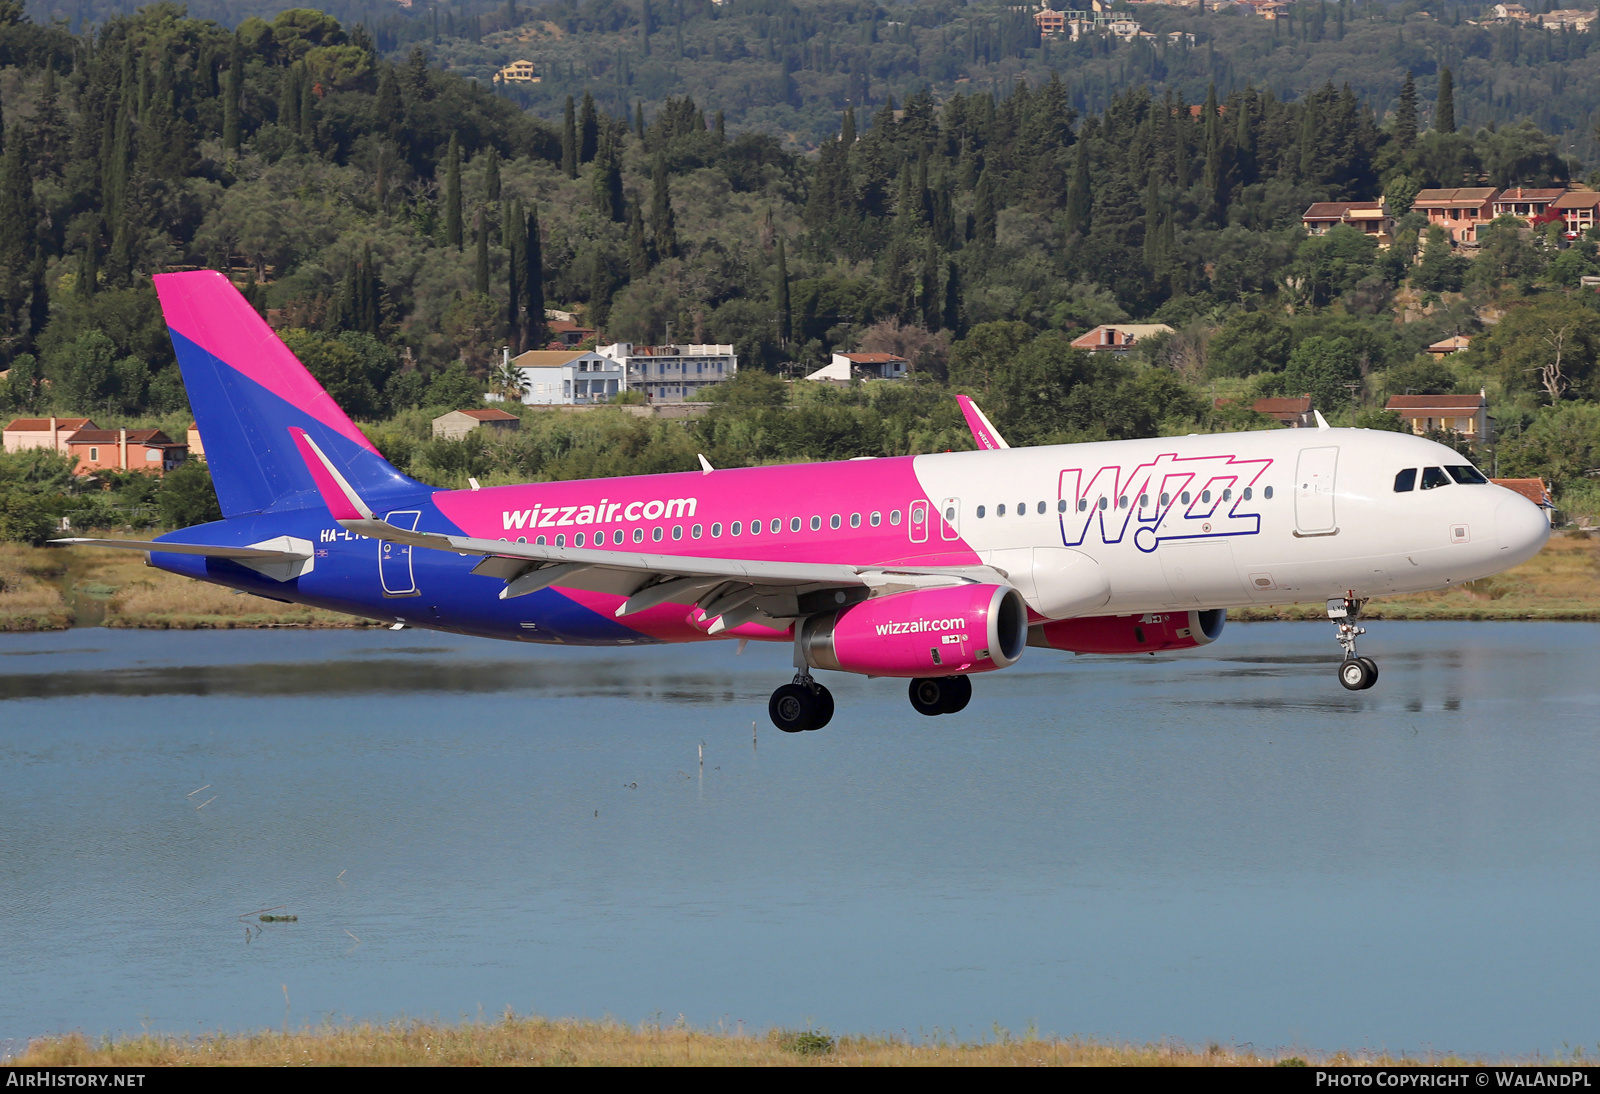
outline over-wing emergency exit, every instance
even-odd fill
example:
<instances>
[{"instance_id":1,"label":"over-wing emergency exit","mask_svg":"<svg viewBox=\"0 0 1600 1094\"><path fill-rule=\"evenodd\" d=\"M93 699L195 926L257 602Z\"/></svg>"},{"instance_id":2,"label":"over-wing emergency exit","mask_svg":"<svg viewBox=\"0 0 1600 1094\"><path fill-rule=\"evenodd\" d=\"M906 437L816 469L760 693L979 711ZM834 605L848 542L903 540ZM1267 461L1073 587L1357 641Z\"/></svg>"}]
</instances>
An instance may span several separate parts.
<instances>
[{"instance_id":1,"label":"over-wing emergency exit","mask_svg":"<svg viewBox=\"0 0 1600 1094\"><path fill-rule=\"evenodd\" d=\"M833 717L833 699L813 669L908 679L911 705L928 716L958 712L970 701L972 675L1008 668L1033 647L1092 654L1150 653L1204 646L1220 635L1228 607L1325 600L1343 652L1337 679L1352 691L1373 686L1378 666L1356 652L1359 612L1370 597L1448 587L1501 572L1538 553L1550 533L1546 515L1523 497L1494 485L1452 449L1411 435L1325 427L1011 449L972 401L960 396L979 451L813 464L681 473L457 490L432 489L391 467L221 273L202 271L155 278L225 519L145 541L57 540L145 549L153 566L248 592L404 625L519 641L600 645L739 639L790 643L796 675L772 694L769 715L786 732L821 728Z\"/></svg>"}]
</instances>

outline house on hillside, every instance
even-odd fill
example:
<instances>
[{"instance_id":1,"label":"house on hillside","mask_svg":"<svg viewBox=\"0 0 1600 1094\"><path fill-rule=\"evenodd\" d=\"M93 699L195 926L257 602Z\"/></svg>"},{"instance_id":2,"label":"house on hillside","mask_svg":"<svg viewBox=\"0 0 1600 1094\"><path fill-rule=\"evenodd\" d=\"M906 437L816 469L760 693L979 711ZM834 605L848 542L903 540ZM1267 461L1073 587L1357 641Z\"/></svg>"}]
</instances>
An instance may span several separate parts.
<instances>
[{"instance_id":1,"label":"house on hillside","mask_svg":"<svg viewBox=\"0 0 1600 1094\"><path fill-rule=\"evenodd\" d=\"M181 464L187 456L187 445L174 442L159 429L85 429L76 431L67 442L68 454L77 457L74 475L88 475L99 470L137 471L161 477Z\"/></svg>"},{"instance_id":2,"label":"house on hillside","mask_svg":"<svg viewBox=\"0 0 1600 1094\"><path fill-rule=\"evenodd\" d=\"M675 344L648 346L629 343L617 343L599 347L596 352L624 368L628 388L642 391L652 403L676 403L701 401L706 388L732 379L737 372L738 362L732 344Z\"/></svg>"},{"instance_id":3,"label":"house on hillside","mask_svg":"<svg viewBox=\"0 0 1600 1094\"><path fill-rule=\"evenodd\" d=\"M1353 227L1376 239L1382 247L1388 247L1392 241L1394 221L1385 204L1381 200L1356 202L1320 202L1312 204L1302 215L1302 224L1311 235L1324 235L1334 226L1343 225Z\"/></svg>"},{"instance_id":4,"label":"house on hillside","mask_svg":"<svg viewBox=\"0 0 1600 1094\"><path fill-rule=\"evenodd\" d=\"M1134 347L1139 341L1161 333L1171 333L1174 329L1166 324L1107 324L1098 326L1071 342L1073 348L1094 352L1126 353Z\"/></svg>"},{"instance_id":5,"label":"house on hillside","mask_svg":"<svg viewBox=\"0 0 1600 1094\"><path fill-rule=\"evenodd\" d=\"M1399 414L1414 434L1421 435L1434 431L1453 431L1476 445L1492 440L1492 419L1488 416L1486 394L1482 391L1475 395L1392 395L1384 408Z\"/></svg>"},{"instance_id":6,"label":"house on hillside","mask_svg":"<svg viewBox=\"0 0 1600 1094\"><path fill-rule=\"evenodd\" d=\"M1311 396L1308 394L1297 397L1263 398L1255 401L1251 407L1255 412L1270 417L1289 428L1308 428L1316 426Z\"/></svg>"},{"instance_id":7,"label":"house on hillside","mask_svg":"<svg viewBox=\"0 0 1600 1094\"><path fill-rule=\"evenodd\" d=\"M1473 336L1456 334L1427 346L1425 352L1437 359L1468 349Z\"/></svg>"},{"instance_id":8,"label":"house on hillside","mask_svg":"<svg viewBox=\"0 0 1600 1094\"><path fill-rule=\"evenodd\" d=\"M628 388L624 367L616 361L593 350L529 350L512 359L511 364L522 377L522 403L533 406L582 405L606 402ZM501 396L489 395L490 401L498 401Z\"/></svg>"},{"instance_id":9,"label":"house on hillside","mask_svg":"<svg viewBox=\"0 0 1600 1094\"><path fill-rule=\"evenodd\" d=\"M1067 34L1067 16L1065 12L1052 10L1049 6L1034 14L1034 20L1042 36L1049 37L1058 37Z\"/></svg>"},{"instance_id":10,"label":"house on hillside","mask_svg":"<svg viewBox=\"0 0 1600 1094\"><path fill-rule=\"evenodd\" d=\"M596 337L598 333L597 328L589 328L578 324L570 319L556 319L545 324L552 344L568 347L574 347L589 339Z\"/></svg>"},{"instance_id":11,"label":"house on hillside","mask_svg":"<svg viewBox=\"0 0 1600 1094\"><path fill-rule=\"evenodd\" d=\"M1437 226L1444 228L1455 245L1477 245L1477 229L1494 218L1493 203L1498 191L1493 187L1466 187L1443 189L1426 189L1419 192L1413 202L1412 209L1426 214L1430 227Z\"/></svg>"},{"instance_id":12,"label":"house on hillside","mask_svg":"<svg viewBox=\"0 0 1600 1094\"><path fill-rule=\"evenodd\" d=\"M897 380L906 378L910 368L909 360L897 355L886 353L834 353L828 365L804 377L807 380L821 381L826 380L848 382L853 379L874 380Z\"/></svg>"},{"instance_id":13,"label":"house on hillside","mask_svg":"<svg viewBox=\"0 0 1600 1094\"><path fill-rule=\"evenodd\" d=\"M3 428L3 450L8 453L41 448L49 449L67 455L67 442L74 433L82 429L94 429L99 428L88 418L64 418L52 416L48 418L20 418L12 421Z\"/></svg>"},{"instance_id":14,"label":"house on hillside","mask_svg":"<svg viewBox=\"0 0 1600 1094\"><path fill-rule=\"evenodd\" d=\"M462 440L475 429L484 428L495 434L506 434L520 429L521 419L515 415L498 409L488 408L451 411L432 420L432 434L435 439Z\"/></svg>"},{"instance_id":15,"label":"house on hillside","mask_svg":"<svg viewBox=\"0 0 1600 1094\"><path fill-rule=\"evenodd\" d=\"M498 70L494 77L494 82L540 83L542 78L537 72L534 63L528 60L516 60Z\"/></svg>"},{"instance_id":16,"label":"house on hillside","mask_svg":"<svg viewBox=\"0 0 1600 1094\"><path fill-rule=\"evenodd\" d=\"M1552 204L1551 209L1562 217L1565 225L1565 235L1569 240L1578 238L1587 230L1595 227L1597 223L1597 209L1600 205L1600 191L1585 190L1566 192Z\"/></svg>"},{"instance_id":17,"label":"house on hillside","mask_svg":"<svg viewBox=\"0 0 1600 1094\"><path fill-rule=\"evenodd\" d=\"M1569 28L1576 33L1587 33L1597 16L1597 9L1556 9L1538 16L1538 22L1546 30L1556 32Z\"/></svg>"},{"instance_id":18,"label":"house on hillside","mask_svg":"<svg viewBox=\"0 0 1600 1094\"><path fill-rule=\"evenodd\" d=\"M1564 188L1531 189L1516 187L1501 192L1492 202L1493 215L1497 217L1506 215L1513 216L1531 223L1546 216L1552 205L1566 193Z\"/></svg>"}]
</instances>

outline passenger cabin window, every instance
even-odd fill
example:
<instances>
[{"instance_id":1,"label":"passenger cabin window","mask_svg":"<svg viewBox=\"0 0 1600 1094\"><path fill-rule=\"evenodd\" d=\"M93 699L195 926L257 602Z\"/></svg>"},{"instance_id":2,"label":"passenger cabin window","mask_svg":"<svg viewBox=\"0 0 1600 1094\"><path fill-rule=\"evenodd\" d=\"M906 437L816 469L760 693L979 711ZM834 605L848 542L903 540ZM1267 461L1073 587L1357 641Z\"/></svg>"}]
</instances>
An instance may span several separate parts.
<instances>
[{"instance_id":1,"label":"passenger cabin window","mask_svg":"<svg viewBox=\"0 0 1600 1094\"><path fill-rule=\"evenodd\" d=\"M986 514L986 507L982 505L976 506L976 516L980 519L984 518Z\"/></svg>"},{"instance_id":2,"label":"passenger cabin window","mask_svg":"<svg viewBox=\"0 0 1600 1094\"><path fill-rule=\"evenodd\" d=\"M1398 493L1414 491L1415 486L1417 469L1406 469L1397 473L1394 482L1394 492Z\"/></svg>"},{"instance_id":3,"label":"passenger cabin window","mask_svg":"<svg viewBox=\"0 0 1600 1094\"><path fill-rule=\"evenodd\" d=\"M1439 487L1451 485L1451 480L1442 468L1436 467L1428 467L1423 469L1421 490L1429 490Z\"/></svg>"},{"instance_id":4,"label":"passenger cabin window","mask_svg":"<svg viewBox=\"0 0 1600 1094\"><path fill-rule=\"evenodd\" d=\"M1452 465L1445 468L1458 484L1468 485L1487 484L1489 480L1477 469L1469 465Z\"/></svg>"}]
</instances>

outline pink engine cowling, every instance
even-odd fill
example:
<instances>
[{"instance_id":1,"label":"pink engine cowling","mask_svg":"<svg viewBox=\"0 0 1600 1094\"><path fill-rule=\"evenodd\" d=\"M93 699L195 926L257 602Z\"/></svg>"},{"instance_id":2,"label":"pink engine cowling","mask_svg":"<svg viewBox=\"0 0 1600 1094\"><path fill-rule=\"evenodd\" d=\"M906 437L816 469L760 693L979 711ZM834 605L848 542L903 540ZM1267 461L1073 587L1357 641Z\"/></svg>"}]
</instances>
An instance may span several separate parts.
<instances>
[{"instance_id":1,"label":"pink engine cowling","mask_svg":"<svg viewBox=\"0 0 1600 1094\"><path fill-rule=\"evenodd\" d=\"M1077 653L1110 654L1148 653L1192 648L1208 644L1221 634L1225 621L1225 610L1154 612L1137 615L1085 617L1045 622L1030 628L1028 645Z\"/></svg>"},{"instance_id":2,"label":"pink engine cowling","mask_svg":"<svg viewBox=\"0 0 1600 1094\"><path fill-rule=\"evenodd\" d=\"M976 584L901 592L867 600L836 612L806 620L801 643L811 667L887 677L941 677L996 670L1016 663L1027 643L1027 610L1021 594L1010 586Z\"/></svg>"}]
</instances>

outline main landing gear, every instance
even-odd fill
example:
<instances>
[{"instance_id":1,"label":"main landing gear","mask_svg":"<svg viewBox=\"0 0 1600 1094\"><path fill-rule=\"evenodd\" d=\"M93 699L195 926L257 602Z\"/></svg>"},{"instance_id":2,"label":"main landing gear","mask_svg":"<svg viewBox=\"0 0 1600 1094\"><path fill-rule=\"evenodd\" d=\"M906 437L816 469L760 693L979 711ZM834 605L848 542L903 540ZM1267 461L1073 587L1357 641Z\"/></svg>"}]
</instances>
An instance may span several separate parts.
<instances>
[{"instance_id":1,"label":"main landing gear","mask_svg":"<svg viewBox=\"0 0 1600 1094\"><path fill-rule=\"evenodd\" d=\"M828 689L814 680L808 672L797 672L793 681L776 689L769 700L769 715L774 725L782 731L792 733L821 729L828 724L834 713L834 701Z\"/></svg>"},{"instance_id":2,"label":"main landing gear","mask_svg":"<svg viewBox=\"0 0 1600 1094\"><path fill-rule=\"evenodd\" d=\"M926 716L958 713L969 703L972 693L972 685L969 676L961 675L941 678L918 678L911 680L909 687L909 698L914 710Z\"/></svg>"},{"instance_id":3,"label":"main landing gear","mask_svg":"<svg viewBox=\"0 0 1600 1094\"><path fill-rule=\"evenodd\" d=\"M1366 601L1348 596L1327 600L1327 610L1330 620L1335 622L1337 629L1336 637L1344 652L1344 657L1337 670L1338 679L1343 687L1352 691L1366 690L1375 685L1379 676L1378 667L1372 659L1356 655L1356 638L1366 631L1355 623Z\"/></svg>"}]
</instances>

